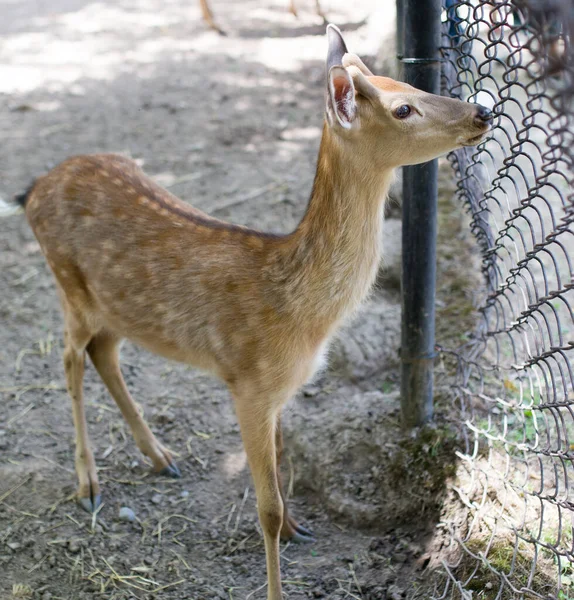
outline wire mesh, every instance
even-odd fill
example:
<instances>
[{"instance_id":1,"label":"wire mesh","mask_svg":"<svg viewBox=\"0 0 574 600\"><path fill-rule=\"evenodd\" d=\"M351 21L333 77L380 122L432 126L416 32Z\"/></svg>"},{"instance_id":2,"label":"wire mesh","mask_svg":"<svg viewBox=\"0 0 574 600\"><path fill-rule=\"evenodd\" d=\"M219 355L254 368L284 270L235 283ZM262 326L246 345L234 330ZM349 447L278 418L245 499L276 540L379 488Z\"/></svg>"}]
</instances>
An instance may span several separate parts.
<instances>
[{"instance_id":1,"label":"wire mesh","mask_svg":"<svg viewBox=\"0 0 574 600\"><path fill-rule=\"evenodd\" d=\"M567 600L574 598L573 533L574 503L574 156L574 60L570 44L574 23L574 6L570 0L443 0L443 93L489 106L496 115L492 135L477 147L460 149L449 156L457 181L457 194L470 211L472 231L480 249L484 286L477 296L479 323L469 342L462 349L443 351L456 364L455 397L463 418L465 446L458 455L462 465L455 489L465 510L445 522L451 544L433 597L473 599L540 598Z\"/></svg>"}]
</instances>

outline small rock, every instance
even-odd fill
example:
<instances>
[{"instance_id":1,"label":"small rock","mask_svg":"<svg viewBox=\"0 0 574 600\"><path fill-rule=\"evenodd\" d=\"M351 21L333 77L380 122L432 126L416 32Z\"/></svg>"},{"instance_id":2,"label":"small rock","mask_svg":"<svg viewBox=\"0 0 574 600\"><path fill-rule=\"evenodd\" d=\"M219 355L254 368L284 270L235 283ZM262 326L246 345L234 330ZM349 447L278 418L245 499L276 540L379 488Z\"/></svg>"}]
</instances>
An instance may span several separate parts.
<instances>
[{"instance_id":1,"label":"small rock","mask_svg":"<svg viewBox=\"0 0 574 600\"><path fill-rule=\"evenodd\" d=\"M52 594L48 591L46 591L42 596L42 600L51 600L52 598Z\"/></svg>"},{"instance_id":2,"label":"small rock","mask_svg":"<svg viewBox=\"0 0 574 600\"><path fill-rule=\"evenodd\" d=\"M402 590L396 585L391 585L388 590L388 596L389 600L402 600L403 596L403 590Z\"/></svg>"},{"instance_id":3,"label":"small rock","mask_svg":"<svg viewBox=\"0 0 574 600\"><path fill-rule=\"evenodd\" d=\"M156 505L159 505L162 501L162 495L158 494L154 494L151 499L151 502Z\"/></svg>"},{"instance_id":4,"label":"small rock","mask_svg":"<svg viewBox=\"0 0 574 600\"><path fill-rule=\"evenodd\" d=\"M22 104L15 105L9 108L13 112L27 112L35 110L35 108L30 104L22 103L24 104Z\"/></svg>"},{"instance_id":5,"label":"small rock","mask_svg":"<svg viewBox=\"0 0 574 600\"><path fill-rule=\"evenodd\" d=\"M13 551L15 551L21 548L22 546L23 545L17 542L10 542L6 545Z\"/></svg>"},{"instance_id":6,"label":"small rock","mask_svg":"<svg viewBox=\"0 0 574 600\"><path fill-rule=\"evenodd\" d=\"M74 554L79 552L81 547L79 542L76 540L70 540L68 544L68 548L70 552Z\"/></svg>"},{"instance_id":7,"label":"small rock","mask_svg":"<svg viewBox=\"0 0 574 600\"><path fill-rule=\"evenodd\" d=\"M175 414L170 411L164 411L166 412L161 412L156 415L154 420L158 423L161 424L173 423L176 419Z\"/></svg>"},{"instance_id":8,"label":"small rock","mask_svg":"<svg viewBox=\"0 0 574 600\"><path fill-rule=\"evenodd\" d=\"M303 395L306 397L313 397L320 393L321 389L319 386L315 385L307 385L303 390Z\"/></svg>"},{"instance_id":9,"label":"small rock","mask_svg":"<svg viewBox=\"0 0 574 600\"><path fill-rule=\"evenodd\" d=\"M487 582L485 585L485 589L490 590L493 588L493 583L491 582Z\"/></svg>"},{"instance_id":10,"label":"small rock","mask_svg":"<svg viewBox=\"0 0 574 600\"><path fill-rule=\"evenodd\" d=\"M183 498L187 498L189 495L189 491L187 490L183 490L180 494L181 497Z\"/></svg>"},{"instance_id":11,"label":"small rock","mask_svg":"<svg viewBox=\"0 0 574 600\"><path fill-rule=\"evenodd\" d=\"M136 516L133 510L128 507L124 506L120 508L119 513L119 519L123 521L132 522L136 521Z\"/></svg>"}]
</instances>

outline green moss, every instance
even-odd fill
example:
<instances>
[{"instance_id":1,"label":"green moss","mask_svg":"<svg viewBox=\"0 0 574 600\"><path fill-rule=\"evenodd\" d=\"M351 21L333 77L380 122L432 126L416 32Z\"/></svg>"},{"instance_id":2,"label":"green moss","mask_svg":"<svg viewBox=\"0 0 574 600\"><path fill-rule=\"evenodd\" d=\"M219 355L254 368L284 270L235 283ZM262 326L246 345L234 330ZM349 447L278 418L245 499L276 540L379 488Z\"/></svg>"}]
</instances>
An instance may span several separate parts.
<instances>
[{"instance_id":1,"label":"green moss","mask_svg":"<svg viewBox=\"0 0 574 600\"><path fill-rule=\"evenodd\" d=\"M469 553L465 552L456 573L458 579L466 582L465 588L473 592L473 600L510 600L516 597L508 585L505 585L501 596L500 591L505 577L509 580L514 588L519 589L523 588L528 589L544 597L554 597L557 583L556 570L551 560L544 558L540 553L535 557L533 545L520 542L515 546L515 540L497 540L488 547L488 540L482 539L473 539L466 543ZM524 593L525 599L533 595ZM536 561L532 578L533 562ZM476 555L480 558L475 558L472 554Z\"/></svg>"},{"instance_id":2,"label":"green moss","mask_svg":"<svg viewBox=\"0 0 574 600\"><path fill-rule=\"evenodd\" d=\"M389 484L397 488L406 487L409 491L416 490L421 502L421 511L438 510L446 487L447 480L455 475L456 469L454 453L459 444L455 430L446 424L436 427L424 427L414 437L408 436L399 441L389 460L388 471L390 478Z\"/></svg>"}]
</instances>

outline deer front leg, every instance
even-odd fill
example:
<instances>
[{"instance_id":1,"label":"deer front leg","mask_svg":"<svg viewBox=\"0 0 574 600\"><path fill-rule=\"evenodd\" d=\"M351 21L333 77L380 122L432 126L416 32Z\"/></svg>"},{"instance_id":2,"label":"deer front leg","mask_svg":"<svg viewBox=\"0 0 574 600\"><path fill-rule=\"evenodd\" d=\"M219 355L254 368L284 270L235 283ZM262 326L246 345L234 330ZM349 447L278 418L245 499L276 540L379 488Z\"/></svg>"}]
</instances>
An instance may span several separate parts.
<instances>
[{"instance_id":1,"label":"deer front leg","mask_svg":"<svg viewBox=\"0 0 574 600\"><path fill-rule=\"evenodd\" d=\"M296 520L290 515L283 487L280 469L283 449L283 440L280 415L278 414L275 435L276 465L278 485L284 507L283 518L283 523L281 531L281 538L287 541L291 541L297 543L311 543L315 541L312 532L304 527L298 524Z\"/></svg>"},{"instance_id":2,"label":"deer front leg","mask_svg":"<svg viewBox=\"0 0 574 600\"><path fill-rule=\"evenodd\" d=\"M236 410L243 440L256 492L259 519L263 533L266 557L268 588L268 600L282 600L279 547L283 518L283 503L277 477L275 442L276 417L280 404L269 402L265 399L249 397L235 394Z\"/></svg>"}]
</instances>

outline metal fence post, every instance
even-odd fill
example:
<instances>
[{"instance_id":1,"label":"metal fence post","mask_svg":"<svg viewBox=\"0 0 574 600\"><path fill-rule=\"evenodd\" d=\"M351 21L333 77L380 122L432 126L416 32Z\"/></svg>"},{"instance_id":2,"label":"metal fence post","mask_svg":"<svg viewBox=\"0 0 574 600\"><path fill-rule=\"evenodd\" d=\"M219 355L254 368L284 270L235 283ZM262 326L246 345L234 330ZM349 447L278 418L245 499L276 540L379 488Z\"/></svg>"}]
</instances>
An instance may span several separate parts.
<instances>
[{"instance_id":1,"label":"metal fence post","mask_svg":"<svg viewBox=\"0 0 574 600\"><path fill-rule=\"evenodd\" d=\"M405 167L403 173L402 283L401 393L402 423L408 427L419 426L431 419L433 412L433 372L435 337L435 287L438 178L438 162L435 160L424 164ZM404 17L403 64L405 81L425 91L438 94L440 89L440 28L441 0L404 0Z\"/></svg>"},{"instance_id":2,"label":"metal fence post","mask_svg":"<svg viewBox=\"0 0 574 600\"><path fill-rule=\"evenodd\" d=\"M403 79L403 65L402 60L404 57L404 24L405 26L404 16L405 0L396 0L396 48L398 63L398 78Z\"/></svg>"}]
</instances>

